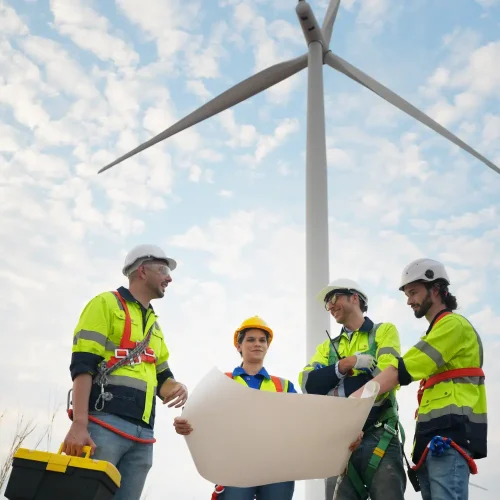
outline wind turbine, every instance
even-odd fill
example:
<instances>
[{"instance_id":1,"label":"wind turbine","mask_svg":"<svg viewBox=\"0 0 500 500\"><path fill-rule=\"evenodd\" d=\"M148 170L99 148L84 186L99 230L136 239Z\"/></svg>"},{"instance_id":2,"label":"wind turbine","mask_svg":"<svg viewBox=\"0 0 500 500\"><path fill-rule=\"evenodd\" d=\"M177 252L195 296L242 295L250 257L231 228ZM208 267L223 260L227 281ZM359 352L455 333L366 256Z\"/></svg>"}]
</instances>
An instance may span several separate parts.
<instances>
[{"instance_id":1,"label":"wind turbine","mask_svg":"<svg viewBox=\"0 0 500 500\"><path fill-rule=\"evenodd\" d=\"M323 334L329 326L329 318L315 299L316 294L329 280L327 169L323 77L323 64L327 65L347 76L430 128L478 159L500 175L499 168L448 130L392 91L332 52L329 47L334 25L341 0L330 0L324 20L320 27L309 4L304 0L299 0L295 10L307 44L307 54L272 66L242 81L205 104L159 134L102 168L99 174L130 157L259 93L308 67L306 159L306 313L307 359L313 354L317 344L323 341Z\"/></svg>"}]
</instances>

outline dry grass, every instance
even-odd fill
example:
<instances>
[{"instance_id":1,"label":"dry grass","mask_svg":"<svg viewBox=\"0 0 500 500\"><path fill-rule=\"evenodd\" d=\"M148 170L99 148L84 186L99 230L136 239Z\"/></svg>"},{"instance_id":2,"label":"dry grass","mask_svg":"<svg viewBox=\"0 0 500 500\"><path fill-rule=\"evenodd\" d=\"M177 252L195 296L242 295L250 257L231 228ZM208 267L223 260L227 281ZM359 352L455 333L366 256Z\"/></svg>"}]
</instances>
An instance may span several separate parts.
<instances>
[{"instance_id":1,"label":"dry grass","mask_svg":"<svg viewBox=\"0 0 500 500\"><path fill-rule=\"evenodd\" d=\"M23 445L29 436L34 433L38 426L32 418L28 420L23 413L18 414L16 428L14 432L5 458L0 463L0 495L4 492L8 481L12 465L13 458L15 454ZM37 449L45 438L47 439L47 449L50 445L50 440L52 436L52 430L56 412L54 411L46 428L39 434L33 449ZM0 416L0 429L2 426L6 412L5 410Z\"/></svg>"}]
</instances>

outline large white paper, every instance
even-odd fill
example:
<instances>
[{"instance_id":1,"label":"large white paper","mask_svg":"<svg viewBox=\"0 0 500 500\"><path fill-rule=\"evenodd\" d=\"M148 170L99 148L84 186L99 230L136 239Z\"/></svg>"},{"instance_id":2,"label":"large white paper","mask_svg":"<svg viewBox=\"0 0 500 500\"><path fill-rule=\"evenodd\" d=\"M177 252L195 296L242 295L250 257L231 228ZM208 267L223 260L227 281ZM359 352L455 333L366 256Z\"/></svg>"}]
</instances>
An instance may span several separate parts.
<instances>
[{"instance_id":1,"label":"large white paper","mask_svg":"<svg viewBox=\"0 0 500 500\"><path fill-rule=\"evenodd\" d=\"M194 389L185 406L182 415L191 425L194 431L185 439L197 469L201 476L212 483L227 486L246 487L262 485L283 481L317 479L340 475L345 469L350 456L349 445L356 440L365 422L379 390L379 384L372 381L367 384L360 399L302 394L277 393L255 390L235 382L214 367Z\"/></svg>"}]
</instances>

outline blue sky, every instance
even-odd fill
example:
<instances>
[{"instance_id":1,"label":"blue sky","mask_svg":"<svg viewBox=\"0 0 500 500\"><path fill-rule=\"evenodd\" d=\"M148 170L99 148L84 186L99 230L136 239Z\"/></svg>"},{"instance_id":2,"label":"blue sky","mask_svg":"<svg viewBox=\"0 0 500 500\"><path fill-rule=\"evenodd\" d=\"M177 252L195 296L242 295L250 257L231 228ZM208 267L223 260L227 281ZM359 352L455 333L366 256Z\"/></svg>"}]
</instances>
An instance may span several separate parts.
<instances>
[{"instance_id":1,"label":"blue sky","mask_svg":"<svg viewBox=\"0 0 500 500\"><path fill-rule=\"evenodd\" d=\"M269 371L297 382L298 372L305 363L305 294L304 207L306 72L146 151L98 176L98 169L164 129L212 97L256 71L305 52L306 48L291 0L149 1L0 1L0 275L5 349L19 353L21 339L23 357L9 357L0 368L1 379L11 381L0 402L12 410L2 425L14 425L17 408L43 422L51 404L63 404L70 382L68 369L72 333L82 307L94 294L125 284L119 270L128 248L142 242L159 243L180 262L167 297L156 305L171 353L173 373L192 388L214 364L226 372L239 361L231 341L233 329L246 317L259 313L276 330L276 339L265 363ZM441 259L448 266L463 314L472 320L485 341L490 420L490 457L479 462L480 474L472 480L491 491L471 490L471 500L493 498L500 434L496 428L500 417L497 355L500 351L500 308L498 301L500 258L499 175L335 70L324 68L327 127L331 278L348 277L359 280L370 294L369 316L376 321L391 321L399 328L404 350L416 342L427 325L413 318L397 288L400 272L408 262L423 255ZM333 51L423 110L500 166L500 29L500 2L493 0L396 2L392 0L343 0L330 44ZM168 470L168 493L179 499L208 498L212 487L198 476L183 440L174 434L170 425L176 412L160 408L155 461L148 483L148 499L162 498ZM400 391L405 427L411 435L416 386ZM62 439L68 422L60 411L54 441ZM327 2L310 0L321 23ZM303 484L298 484L296 499L304 499Z\"/></svg>"}]
</instances>

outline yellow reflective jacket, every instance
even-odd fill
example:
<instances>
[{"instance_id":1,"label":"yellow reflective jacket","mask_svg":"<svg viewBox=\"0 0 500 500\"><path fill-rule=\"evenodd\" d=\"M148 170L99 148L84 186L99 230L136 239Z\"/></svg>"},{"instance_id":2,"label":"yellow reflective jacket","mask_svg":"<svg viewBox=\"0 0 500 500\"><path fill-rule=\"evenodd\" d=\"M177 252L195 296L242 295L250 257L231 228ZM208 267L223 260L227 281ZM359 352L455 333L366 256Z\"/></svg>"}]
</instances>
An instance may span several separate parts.
<instances>
[{"instance_id":1,"label":"yellow reflective jacket","mask_svg":"<svg viewBox=\"0 0 500 500\"><path fill-rule=\"evenodd\" d=\"M160 386L169 378L174 378L168 364L169 352L165 343L162 331L157 321L157 316L151 306L146 310L132 295L127 288L121 287L117 290L125 300L131 317L131 341L142 341L151 327L152 331L149 346L155 353L155 363L142 362L138 364L121 366L108 376L108 385L104 388L114 396L110 401L106 401L102 411L112 413L146 426L154 427L155 411L155 396ZM102 362L106 362L115 355L115 349L119 348L125 325L125 312L117 297L110 292L104 292L91 299L82 312L74 332L70 371L73 380L82 373L91 374L95 378L98 372L98 365ZM89 401L89 412L96 412L95 405L101 391L100 385L93 383Z\"/></svg>"},{"instance_id":2,"label":"yellow reflective jacket","mask_svg":"<svg viewBox=\"0 0 500 500\"><path fill-rule=\"evenodd\" d=\"M352 332L350 340L343 328L340 335L332 340L341 357L348 357L357 353L370 354L376 358L378 363L377 367L370 375L358 370L354 370L343 378L339 378L336 371L336 365L339 359L329 339L317 346L316 351L309 363L299 375L299 383L304 393L319 394L323 395L330 394L347 397L361 387L387 367L396 362L401 352L399 333L393 323L385 323L375 324L366 316L363 325L357 330ZM378 416L390 405L396 406L395 395L397 388L389 392L378 396L370 413L364 428L366 429L376 422ZM338 387L342 380L343 392L338 394Z\"/></svg>"},{"instance_id":3,"label":"yellow reflective jacket","mask_svg":"<svg viewBox=\"0 0 500 500\"><path fill-rule=\"evenodd\" d=\"M475 459L487 457L487 404L484 377L462 377L440 382L424 391L418 411L413 452L413 462L417 462L429 442L434 436L439 435L453 439L458 445L469 450ZM400 362L393 365L398 368L400 385L406 385L414 381L422 380L443 372L463 368L483 368L483 350L481 338L469 321L461 315L442 310L432 321L426 333L416 345L409 349ZM440 317L443 312L451 313Z\"/></svg>"}]
</instances>

